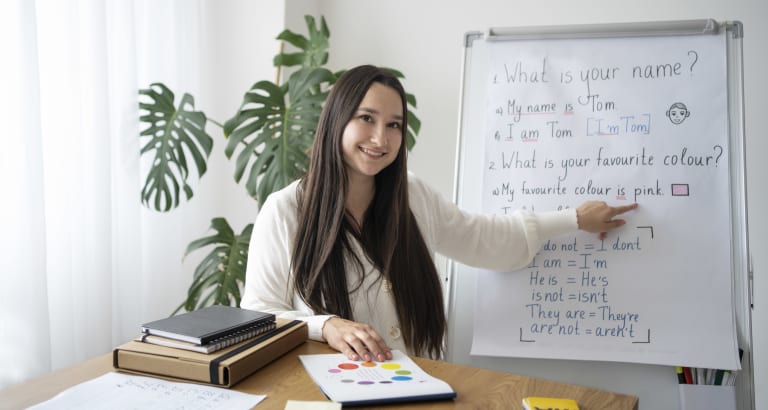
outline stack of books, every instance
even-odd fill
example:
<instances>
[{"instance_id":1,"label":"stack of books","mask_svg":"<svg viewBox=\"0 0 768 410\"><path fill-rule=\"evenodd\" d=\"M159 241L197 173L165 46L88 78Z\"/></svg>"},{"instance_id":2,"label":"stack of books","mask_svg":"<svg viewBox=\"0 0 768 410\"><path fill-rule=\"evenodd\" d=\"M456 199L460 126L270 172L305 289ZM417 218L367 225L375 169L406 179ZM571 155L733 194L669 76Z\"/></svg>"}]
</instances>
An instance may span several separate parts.
<instances>
[{"instance_id":1,"label":"stack of books","mask_svg":"<svg viewBox=\"0 0 768 410\"><path fill-rule=\"evenodd\" d=\"M276 329L276 323L274 314L220 305L214 305L194 311L147 323L141 326L142 335L140 339L142 342L205 353L212 353L227 347L253 338Z\"/></svg>"},{"instance_id":2,"label":"stack of books","mask_svg":"<svg viewBox=\"0 0 768 410\"><path fill-rule=\"evenodd\" d=\"M113 367L120 371L175 380L200 382L223 387L230 387L242 379L306 341L308 337L306 322L276 318L273 314L225 306L211 306L195 311L147 323L141 326L141 337L113 349Z\"/></svg>"}]
</instances>

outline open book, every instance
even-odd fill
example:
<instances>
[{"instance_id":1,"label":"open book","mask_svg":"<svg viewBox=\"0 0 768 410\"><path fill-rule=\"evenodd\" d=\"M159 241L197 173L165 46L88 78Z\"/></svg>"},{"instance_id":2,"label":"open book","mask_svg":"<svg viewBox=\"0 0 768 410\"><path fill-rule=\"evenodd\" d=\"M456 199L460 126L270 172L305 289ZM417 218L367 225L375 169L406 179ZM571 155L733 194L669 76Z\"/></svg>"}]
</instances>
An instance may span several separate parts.
<instances>
[{"instance_id":1,"label":"open book","mask_svg":"<svg viewBox=\"0 0 768 410\"><path fill-rule=\"evenodd\" d=\"M347 406L356 406L383 403L452 399L456 397L456 393L446 382L429 375L406 355L397 350L392 350L393 359L385 362L370 362L350 361L344 354L299 355L300 360L311 377L329 399Z\"/></svg>"}]
</instances>

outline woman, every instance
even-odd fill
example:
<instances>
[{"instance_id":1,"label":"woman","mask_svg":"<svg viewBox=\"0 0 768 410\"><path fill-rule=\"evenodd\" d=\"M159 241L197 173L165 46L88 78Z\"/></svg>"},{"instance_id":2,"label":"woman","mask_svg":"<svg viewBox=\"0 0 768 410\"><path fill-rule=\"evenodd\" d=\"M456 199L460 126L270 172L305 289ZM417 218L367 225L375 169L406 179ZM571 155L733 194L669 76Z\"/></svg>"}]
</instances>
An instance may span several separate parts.
<instances>
[{"instance_id":1,"label":"woman","mask_svg":"<svg viewBox=\"0 0 768 410\"><path fill-rule=\"evenodd\" d=\"M463 212L407 172L404 133L407 128L405 91L399 81L389 71L371 66L361 66L344 73L331 90L318 123L309 169L305 177L268 197L255 222L251 240L242 308L278 313L282 317L306 320L311 339L324 341L353 360L391 360L391 349L399 349L415 355L441 356L446 325L440 279L432 258L435 251L465 264L501 271L517 270L528 264L546 239L580 229L602 233L625 222L614 217L637 206L610 207L601 202L587 202L576 209L547 213L518 212L511 216L470 215Z\"/></svg>"}]
</instances>

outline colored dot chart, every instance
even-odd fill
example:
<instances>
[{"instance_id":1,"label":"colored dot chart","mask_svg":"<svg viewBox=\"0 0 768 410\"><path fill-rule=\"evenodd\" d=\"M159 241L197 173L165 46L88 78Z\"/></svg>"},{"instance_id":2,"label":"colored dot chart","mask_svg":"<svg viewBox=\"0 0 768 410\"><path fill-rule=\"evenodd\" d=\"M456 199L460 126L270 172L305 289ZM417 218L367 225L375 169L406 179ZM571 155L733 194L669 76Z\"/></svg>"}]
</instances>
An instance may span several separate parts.
<instances>
[{"instance_id":1,"label":"colored dot chart","mask_svg":"<svg viewBox=\"0 0 768 410\"><path fill-rule=\"evenodd\" d=\"M413 371L408 369L399 363L389 362L361 362L357 363L353 362L342 362L335 366L328 369L329 379L335 379L342 383L356 384L360 385L389 384L399 382L408 382L414 380L414 376Z\"/></svg>"},{"instance_id":2,"label":"colored dot chart","mask_svg":"<svg viewBox=\"0 0 768 410\"><path fill-rule=\"evenodd\" d=\"M311 377L327 397L333 401L352 405L402 400L419 400L441 398L453 398L456 394L448 384L428 374L406 355L397 350L392 350L392 359L383 362L367 361L352 361L342 354L329 354L299 355L300 360Z\"/></svg>"}]
</instances>

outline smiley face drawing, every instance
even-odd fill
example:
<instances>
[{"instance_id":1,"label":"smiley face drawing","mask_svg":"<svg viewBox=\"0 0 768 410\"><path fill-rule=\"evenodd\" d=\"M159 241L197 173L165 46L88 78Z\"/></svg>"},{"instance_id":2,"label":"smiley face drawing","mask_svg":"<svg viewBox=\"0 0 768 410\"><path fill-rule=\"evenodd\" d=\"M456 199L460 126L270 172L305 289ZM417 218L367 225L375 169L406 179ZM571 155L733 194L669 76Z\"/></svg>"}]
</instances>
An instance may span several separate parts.
<instances>
[{"instance_id":1,"label":"smiley face drawing","mask_svg":"<svg viewBox=\"0 0 768 410\"><path fill-rule=\"evenodd\" d=\"M682 124L684 120L690 116L690 112L687 108L686 105L680 102L676 102L666 111L666 115L670 120L673 124L677 125Z\"/></svg>"}]
</instances>

